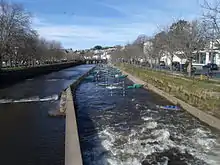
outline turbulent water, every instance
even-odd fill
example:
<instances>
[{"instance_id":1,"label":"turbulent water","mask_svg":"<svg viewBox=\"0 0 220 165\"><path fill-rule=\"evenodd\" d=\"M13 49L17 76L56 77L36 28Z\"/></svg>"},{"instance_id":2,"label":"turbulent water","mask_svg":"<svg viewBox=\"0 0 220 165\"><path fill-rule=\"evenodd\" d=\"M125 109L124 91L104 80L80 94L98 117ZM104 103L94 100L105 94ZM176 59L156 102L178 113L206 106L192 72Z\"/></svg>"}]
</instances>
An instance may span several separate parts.
<instances>
[{"instance_id":1,"label":"turbulent water","mask_svg":"<svg viewBox=\"0 0 220 165\"><path fill-rule=\"evenodd\" d=\"M109 76L115 71L110 68L105 67L96 69L103 71L93 80L86 80L80 85L76 92L76 98L77 114L79 129L81 147L83 155L83 160L85 165L207 165L220 165L220 136L218 132L203 124L183 110L177 111L171 111L159 109L157 105L170 105L171 103L155 94L144 89L126 89L127 86L133 84L127 79L122 80Z\"/></svg>"}]
</instances>

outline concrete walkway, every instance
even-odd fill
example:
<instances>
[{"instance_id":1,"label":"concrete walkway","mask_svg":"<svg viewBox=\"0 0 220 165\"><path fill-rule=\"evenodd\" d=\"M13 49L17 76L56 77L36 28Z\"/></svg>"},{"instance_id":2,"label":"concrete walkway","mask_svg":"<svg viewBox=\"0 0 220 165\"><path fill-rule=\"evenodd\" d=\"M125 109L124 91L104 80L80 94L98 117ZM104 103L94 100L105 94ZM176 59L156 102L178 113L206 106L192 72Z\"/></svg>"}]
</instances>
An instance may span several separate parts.
<instances>
[{"instance_id":1,"label":"concrete walkway","mask_svg":"<svg viewBox=\"0 0 220 165\"><path fill-rule=\"evenodd\" d=\"M76 119L75 110L73 102L71 89L70 86L67 90L66 115L66 127L65 146L65 165L82 165L82 159L80 145L78 133L78 131Z\"/></svg>"},{"instance_id":2,"label":"concrete walkway","mask_svg":"<svg viewBox=\"0 0 220 165\"><path fill-rule=\"evenodd\" d=\"M79 138L78 131L76 115L72 91L76 91L75 90L80 83L95 67L92 67L91 69L80 77L72 84L66 89L66 93L67 97L65 107L66 105L66 128L65 133L66 131L65 138L65 165L83 165L83 163L81 151Z\"/></svg>"}]
</instances>

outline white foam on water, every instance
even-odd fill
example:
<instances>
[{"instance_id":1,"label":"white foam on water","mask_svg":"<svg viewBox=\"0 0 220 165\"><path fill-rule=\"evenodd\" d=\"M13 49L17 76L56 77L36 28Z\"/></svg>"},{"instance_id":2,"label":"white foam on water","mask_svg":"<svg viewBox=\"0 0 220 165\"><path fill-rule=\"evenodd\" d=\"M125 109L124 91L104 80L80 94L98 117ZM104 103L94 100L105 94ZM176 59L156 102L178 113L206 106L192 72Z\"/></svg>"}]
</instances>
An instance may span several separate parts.
<instances>
[{"instance_id":1,"label":"white foam on water","mask_svg":"<svg viewBox=\"0 0 220 165\"><path fill-rule=\"evenodd\" d=\"M128 158L127 160L123 161L122 161L118 159L110 158L107 159L107 160L110 165L141 165L140 161L136 158Z\"/></svg>"},{"instance_id":2,"label":"white foam on water","mask_svg":"<svg viewBox=\"0 0 220 165\"><path fill-rule=\"evenodd\" d=\"M115 140L114 132L109 129L111 128L108 128L106 129L100 133L101 137L104 137L107 138L112 144Z\"/></svg>"},{"instance_id":3,"label":"white foam on water","mask_svg":"<svg viewBox=\"0 0 220 165\"><path fill-rule=\"evenodd\" d=\"M113 158L108 158L107 160L110 165L122 165L122 163L117 160Z\"/></svg>"},{"instance_id":4,"label":"white foam on water","mask_svg":"<svg viewBox=\"0 0 220 165\"><path fill-rule=\"evenodd\" d=\"M144 116L140 118L145 121L153 120L153 118L151 117L144 117Z\"/></svg>"},{"instance_id":5,"label":"white foam on water","mask_svg":"<svg viewBox=\"0 0 220 165\"><path fill-rule=\"evenodd\" d=\"M40 100L38 96L33 97L27 98L17 100L13 100L13 103L20 103L31 102L35 102Z\"/></svg>"},{"instance_id":6,"label":"white foam on water","mask_svg":"<svg viewBox=\"0 0 220 165\"><path fill-rule=\"evenodd\" d=\"M49 101L58 100L59 98L60 97L56 94L54 95L41 98L39 96L35 96L27 98L17 99L19 100L7 99L0 99L0 104L15 103L21 103L36 102L40 102Z\"/></svg>"},{"instance_id":7,"label":"white foam on water","mask_svg":"<svg viewBox=\"0 0 220 165\"><path fill-rule=\"evenodd\" d=\"M203 127L189 130L185 129L184 133L179 131L173 132L180 127L173 126L169 124L167 125L160 123L160 119L156 119L148 116L144 116L140 119L144 120L143 124L130 130L130 129L125 130L121 129L120 132L115 131L113 127L104 126L104 130L100 131L98 135L101 140L101 144L104 149L108 151L108 154L102 154L103 159L93 161L91 164L105 164L107 160L109 165L141 165L141 163L145 157L157 152L163 152L175 148L183 154L188 153L200 160L202 160L208 164L213 165L219 165L220 159L220 151L214 151L217 142L215 138L211 136L211 132L202 128ZM162 162L158 162L158 165L168 165L168 158ZM103 150L97 147L96 149L92 151L95 155L102 152L98 149ZM127 123L126 122L122 123L116 123L115 126L119 126ZM208 155L212 150L214 154ZM95 141L92 138L91 141ZM172 140L174 139L178 141ZM187 163L190 164L190 162Z\"/></svg>"},{"instance_id":8,"label":"white foam on water","mask_svg":"<svg viewBox=\"0 0 220 165\"><path fill-rule=\"evenodd\" d=\"M161 165L168 165L169 159L168 157L162 157L166 160L163 162L157 164Z\"/></svg>"},{"instance_id":9,"label":"white foam on water","mask_svg":"<svg viewBox=\"0 0 220 165\"><path fill-rule=\"evenodd\" d=\"M113 143L112 142L108 140L105 140L101 142L102 146L107 150L111 150Z\"/></svg>"},{"instance_id":10,"label":"white foam on water","mask_svg":"<svg viewBox=\"0 0 220 165\"><path fill-rule=\"evenodd\" d=\"M59 98L60 97L56 94L54 94L54 95L42 98L39 99L39 101L47 101L58 100Z\"/></svg>"},{"instance_id":11,"label":"white foam on water","mask_svg":"<svg viewBox=\"0 0 220 165\"><path fill-rule=\"evenodd\" d=\"M115 126L116 126L128 124L127 123L126 121L122 121L124 122L116 123Z\"/></svg>"},{"instance_id":12,"label":"white foam on water","mask_svg":"<svg viewBox=\"0 0 220 165\"><path fill-rule=\"evenodd\" d=\"M155 140L159 142L166 142L170 140L169 137L170 139L170 134L169 130L165 129L160 129L162 130L154 130L151 134L155 136L157 138Z\"/></svg>"},{"instance_id":13,"label":"white foam on water","mask_svg":"<svg viewBox=\"0 0 220 165\"><path fill-rule=\"evenodd\" d=\"M220 149L217 149L216 151L216 146L218 146L219 145L214 137L209 137L210 134L211 136L211 132L209 130L205 130L202 128L198 128L188 131L191 133L186 137L182 136L182 140L181 144L177 146L182 153L186 152L186 151L195 157L201 160L202 160L208 164L213 165L219 165L220 163Z\"/></svg>"},{"instance_id":14,"label":"white foam on water","mask_svg":"<svg viewBox=\"0 0 220 165\"><path fill-rule=\"evenodd\" d=\"M65 80L63 79L48 79L45 81L51 81L52 82L61 80Z\"/></svg>"},{"instance_id":15,"label":"white foam on water","mask_svg":"<svg viewBox=\"0 0 220 165\"><path fill-rule=\"evenodd\" d=\"M121 82L117 82L119 83L113 83L113 85L122 85L124 83Z\"/></svg>"},{"instance_id":16,"label":"white foam on water","mask_svg":"<svg viewBox=\"0 0 220 165\"><path fill-rule=\"evenodd\" d=\"M122 87L116 86L108 86L105 88L110 89L122 89Z\"/></svg>"},{"instance_id":17,"label":"white foam on water","mask_svg":"<svg viewBox=\"0 0 220 165\"><path fill-rule=\"evenodd\" d=\"M0 99L0 104L10 103L14 100L11 99Z\"/></svg>"},{"instance_id":18,"label":"white foam on water","mask_svg":"<svg viewBox=\"0 0 220 165\"><path fill-rule=\"evenodd\" d=\"M205 151L208 151L212 149L216 144L217 143L215 139L213 138L211 138L209 137L210 133L209 131L206 131L201 128L197 128L194 132L193 130L193 133L191 137L192 144L193 143L194 143L200 148Z\"/></svg>"},{"instance_id":19,"label":"white foam on water","mask_svg":"<svg viewBox=\"0 0 220 165\"><path fill-rule=\"evenodd\" d=\"M173 142L170 139L170 134L168 130L164 129L155 130L150 133L151 137L149 136L142 140L139 139L143 133L141 133L141 130L136 130L132 129L129 135L122 135L121 133L114 131L112 127L111 129L110 127L104 130L99 132L99 137L102 141L101 143L104 148L111 153L112 156L108 156L107 159L109 164L112 165L141 165L141 163L146 156L151 154L155 152L161 151L161 152L174 146ZM158 142L158 144L148 144L148 142ZM114 143L118 141L122 141L120 145L120 143L116 145ZM145 147L142 146L141 143L145 143ZM166 161L165 163L161 163L161 165L163 164L167 164ZM151 125L157 125L155 121L155 123Z\"/></svg>"},{"instance_id":20,"label":"white foam on water","mask_svg":"<svg viewBox=\"0 0 220 165\"><path fill-rule=\"evenodd\" d=\"M215 144L215 140L213 139L206 139L198 138L197 141L197 143L203 147L204 149L208 150L212 149L212 148Z\"/></svg>"},{"instance_id":21,"label":"white foam on water","mask_svg":"<svg viewBox=\"0 0 220 165\"><path fill-rule=\"evenodd\" d=\"M150 122L146 124L146 128L149 129L155 129L157 126L157 122L153 122L155 121L151 122Z\"/></svg>"}]
</instances>

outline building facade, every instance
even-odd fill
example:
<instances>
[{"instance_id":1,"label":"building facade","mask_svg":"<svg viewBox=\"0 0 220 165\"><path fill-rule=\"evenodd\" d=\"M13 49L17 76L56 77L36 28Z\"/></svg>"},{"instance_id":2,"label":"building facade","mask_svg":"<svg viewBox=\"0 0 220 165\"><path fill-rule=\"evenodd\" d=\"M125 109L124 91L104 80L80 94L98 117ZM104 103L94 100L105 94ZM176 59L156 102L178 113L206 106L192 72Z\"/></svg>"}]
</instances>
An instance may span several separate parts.
<instances>
[{"instance_id":1,"label":"building facade","mask_svg":"<svg viewBox=\"0 0 220 165\"><path fill-rule=\"evenodd\" d=\"M195 51L193 54L193 65L196 66L201 66L205 65L209 63L214 63L220 66L220 48L215 46L216 42L215 44L211 42L210 41L210 45L208 45L206 49L198 51ZM173 57L173 62L178 62L181 64L185 64L187 60L184 56L184 52L176 52L174 56ZM171 65L171 57L168 52L165 52L163 56L161 57L160 61L164 61L166 65ZM149 50L152 46L152 43L148 41L149 42L144 43L143 51L146 56L148 52L147 49ZM146 60L149 61L150 57Z\"/></svg>"}]
</instances>

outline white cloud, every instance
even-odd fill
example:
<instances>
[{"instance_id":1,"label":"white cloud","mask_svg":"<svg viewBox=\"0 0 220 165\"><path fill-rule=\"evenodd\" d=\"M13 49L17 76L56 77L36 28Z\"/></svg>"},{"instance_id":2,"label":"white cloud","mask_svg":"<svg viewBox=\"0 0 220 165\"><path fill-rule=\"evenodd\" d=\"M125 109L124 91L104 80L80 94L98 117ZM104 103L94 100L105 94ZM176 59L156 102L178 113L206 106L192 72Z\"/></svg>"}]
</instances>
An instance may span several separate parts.
<instances>
[{"instance_id":1,"label":"white cloud","mask_svg":"<svg viewBox=\"0 0 220 165\"><path fill-rule=\"evenodd\" d=\"M126 17L122 18L110 18L106 19L105 17L80 16L76 15L70 20L65 19L67 24L61 24L49 19L53 17L58 19L56 20L62 20L65 16L62 15L37 17L34 20L34 26L38 31L40 35L48 39L57 40L62 42L65 47L71 47L75 49L88 48L92 47L97 44L106 45L124 44L129 41L133 41L138 35L143 34L151 35L156 32L161 25L163 26L169 24L173 21L179 19L185 19L189 20L193 19L198 16L198 11L199 5L198 0L185 0L184 2L180 2L175 0L168 0L163 4L168 10L163 10L159 8L153 8L147 7L139 3L129 3L117 5L116 4L104 3L102 1L102 5L112 8L123 14Z\"/></svg>"},{"instance_id":2,"label":"white cloud","mask_svg":"<svg viewBox=\"0 0 220 165\"><path fill-rule=\"evenodd\" d=\"M48 39L54 40L58 40L62 42L64 46L70 46L74 48L80 48L91 47L97 44L111 44L111 45L115 43L118 44L123 44L129 41L133 40L140 34L144 34L148 33L149 35L153 33L154 29L156 28L154 24L146 23L121 24L117 24L110 26L106 26L98 25L94 26L90 25L71 25L73 24L67 25L60 25L48 23L46 23L38 18L36 18L34 22L34 26L41 36L42 36Z\"/></svg>"}]
</instances>

